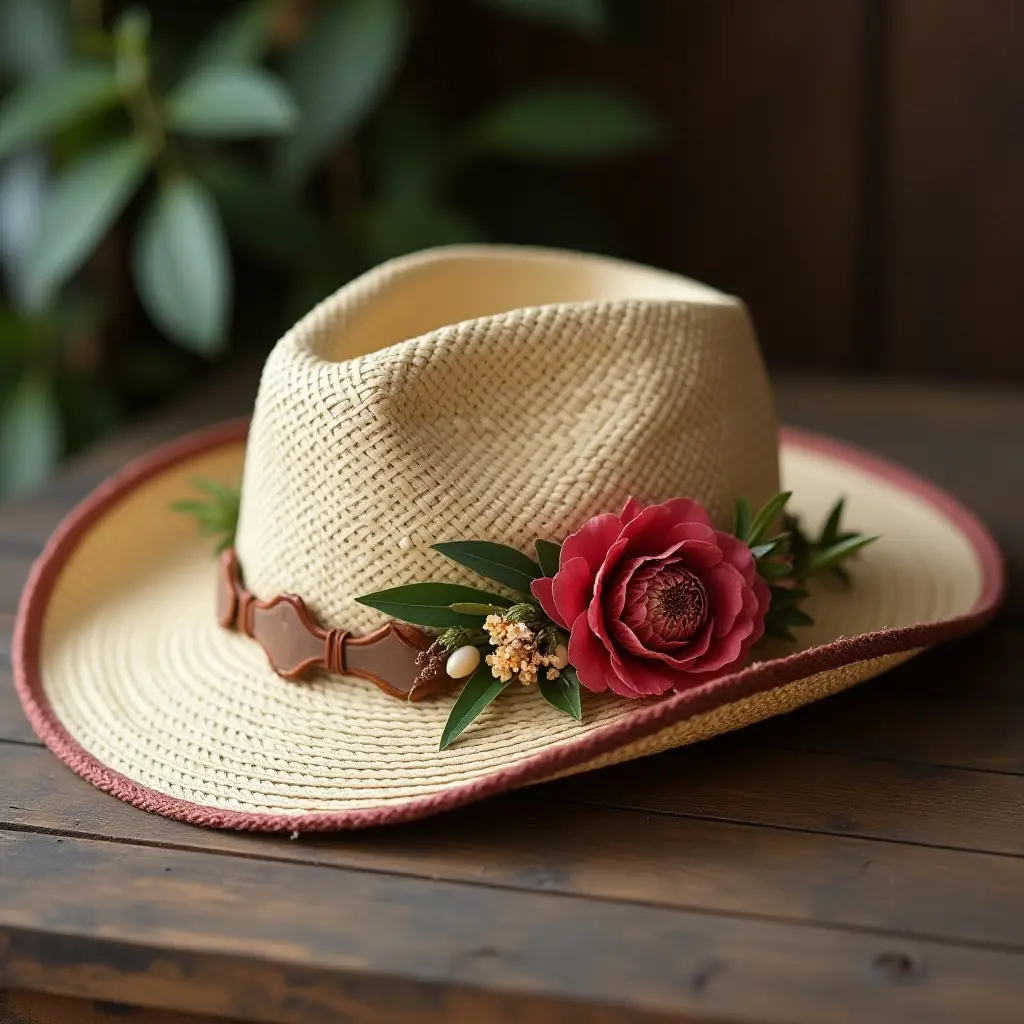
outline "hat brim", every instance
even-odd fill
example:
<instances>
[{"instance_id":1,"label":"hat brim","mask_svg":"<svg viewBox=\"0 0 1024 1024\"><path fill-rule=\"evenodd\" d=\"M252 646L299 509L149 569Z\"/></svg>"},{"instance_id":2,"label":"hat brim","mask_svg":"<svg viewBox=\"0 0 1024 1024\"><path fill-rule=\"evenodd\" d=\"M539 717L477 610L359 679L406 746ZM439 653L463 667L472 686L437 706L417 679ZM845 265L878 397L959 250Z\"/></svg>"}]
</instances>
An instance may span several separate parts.
<instances>
[{"instance_id":1,"label":"hat brim","mask_svg":"<svg viewBox=\"0 0 1024 1024\"><path fill-rule=\"evenodd\" d=\"M129 803L176 819L213 827L275 831L346 829L409 820L465 804L512 788L706 739L819 699L883 672L937 642L967 634L991 618L1005 590L1002 560L992 537L968 510L936 487L885 460L815 434L784 430L780 454L783 481L797 513L816 524L839 494L847 496L847 521L857 529L883 536L858 559L851 589L818 587L809 602L816 624L801 631L800 646L691 690L655 701L633 702L586 693L581 724L557 713L526 688L510 690L447 751L437 751L437 739L453 698L403 705L363 681L324 677L296 683L275 676L256 643L217 627L212 608L215 570L209 547L169 505L189 493L197 476L235 484L241 473L247 425L235 422L200 433L153 452L105 483L68 515L38 560L22 598L12 651L16 683L23 706L36 732L59 758L95 786Z\"/></svg>"}]
</instances>

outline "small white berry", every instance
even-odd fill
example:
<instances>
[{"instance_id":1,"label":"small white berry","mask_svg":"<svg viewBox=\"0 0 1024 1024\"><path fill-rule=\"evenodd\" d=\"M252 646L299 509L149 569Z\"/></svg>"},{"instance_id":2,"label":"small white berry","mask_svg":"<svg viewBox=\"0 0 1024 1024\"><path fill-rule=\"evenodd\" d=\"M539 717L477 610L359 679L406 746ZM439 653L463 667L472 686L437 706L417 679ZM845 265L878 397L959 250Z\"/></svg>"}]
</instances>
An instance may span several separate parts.
<instances>
[{"instance_id":1,"label":"small white berry","mask_svg":"<svg viewBox=\"0 0 1024 1024\"><path fill-rule=\"evenodd\" d=\"M558 644L554 653L554 667L561 670L567 667L569 663L568 658L568 651L565 644Z\"/></svg>"},{"instance_id":2,"label":"small white berry","mask_svg":"<svg viewBox=\"0 0 1024 1024\"><path fill-rule=\"evenodd\" d=\"M398 547L403 551L408 551L412 543L408 537L402 537L398 542Z\"/></svg>"},{"instance_id":3,"label":"small white berry","mask_svg":"<svg viewBox=\"0 0 1024 1024\"><path fill-rule=\"evenodd\" d=\"M471 645L465 645L455 650L449 657L446 664L446 671L451 678L460 679L468 676L475 672L480 663L481 657L479 649Z\"/></svg>"}]
</instances>

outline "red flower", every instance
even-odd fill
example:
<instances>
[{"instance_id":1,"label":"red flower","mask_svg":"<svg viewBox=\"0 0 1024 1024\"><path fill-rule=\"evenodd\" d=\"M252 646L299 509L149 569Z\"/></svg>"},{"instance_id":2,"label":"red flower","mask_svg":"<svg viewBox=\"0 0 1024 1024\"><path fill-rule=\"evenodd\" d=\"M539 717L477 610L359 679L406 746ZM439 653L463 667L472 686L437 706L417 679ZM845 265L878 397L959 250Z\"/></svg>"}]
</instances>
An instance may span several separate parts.
<instances>
[{"instance_id":1,"label":"red flower","mask_svg":"<svg viewBox=\"0 0 1024 1024\"><path fill-rule=\"evenodd\" d=\"M748 546L728 533L715 530L707 513L697 502L681 498L646 507L630 497L619 516L604 513L589 520L563 543L557 574L534 581L531 590L549 616L570 633L569 658L583 685L594 691L610 690L625 697L643 697L691 687L742 663L750 647L762 636L770 595Z\"/></svg>"}]
</instances>

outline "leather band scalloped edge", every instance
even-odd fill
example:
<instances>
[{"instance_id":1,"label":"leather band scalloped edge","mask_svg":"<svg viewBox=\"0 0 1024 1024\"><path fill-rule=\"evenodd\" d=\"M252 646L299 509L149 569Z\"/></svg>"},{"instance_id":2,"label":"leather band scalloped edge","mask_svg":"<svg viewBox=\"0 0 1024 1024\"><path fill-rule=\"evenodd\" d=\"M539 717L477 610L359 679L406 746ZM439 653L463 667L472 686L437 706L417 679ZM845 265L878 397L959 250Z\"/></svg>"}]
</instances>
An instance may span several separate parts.
<instances>
[{"instance_id":1,"label":"leather band scalloped edge","mask_svg":"<svg viewBox=\"0 0 1024 1024\"><path fill-rule=\"evenodd\" d=\"M177 799L134 782L95 759L63 728L46 697L40 673L41 638L47 602L64 565L87 530L131 490L179 463L220 446L243 444L249 421L236 421L197 432L140 458L103 483L67 515L34 564L21 599L15 627L12 657L16 689L32 728L56 756L92 785L136 807L178 820L207 827L278 832L329 831L409 821L463 805L561 772L695 716L758 693L856 662L930 646L974 632L993 617L1006 592L1005 568L996 543L980 521L951 495L890 461L828 438L800 430L783 429L781 441L851 465L925 501L956 525L971 543L983 571L983 589L972 611L950 620L863 634L752 666L689 691L641 707L622 720L474 780L432 794L374 808L286 815L269 815L229 811Z\"/></svg>"}]
</instances>

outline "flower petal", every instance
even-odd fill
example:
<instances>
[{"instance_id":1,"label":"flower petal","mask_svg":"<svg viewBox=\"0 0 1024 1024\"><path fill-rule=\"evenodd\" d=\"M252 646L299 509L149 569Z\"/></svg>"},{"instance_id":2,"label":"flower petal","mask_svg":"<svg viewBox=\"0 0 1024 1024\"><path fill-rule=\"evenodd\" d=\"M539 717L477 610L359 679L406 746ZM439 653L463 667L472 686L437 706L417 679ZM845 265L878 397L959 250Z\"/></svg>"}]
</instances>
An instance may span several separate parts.
<instances>
[{"instance_id":1,"label":"flower petal","mask_svg":"<svg viewBox=\"0 0 1024 1024\"><path fill-rule=\"evenodd\" d=\"M606 677L610 672L610 664L608 652L591 630L586 613L581 613L574 622L571 629L568 650L570 664L575 668L581 684L595 692L601 692L607 689Z\"/></svg>"},{"instance_id":2,"label":"flower petal","mask_svg":"<svg viewBox=\"0 0 1024 1024\"><path fill-rule=\"evenodd\" d=\"M713 524L710 517L704 508L697 501L687 498L676 498L665 501L664 506L669 509L677 520L682 521L697 522L713 529Z\"/></svg>"},{"instance_id":3,"label":"flower petal","mask_svg":"<svg viewBox=\"0 0 1024 1024\"><path fill-rule=\"evenodd\" d=\"M626 501L620 515L620 519L623 525L635 518L644 507L634 496L630 496Z\"/></svg>"},{"instance_id":4,"label":"flower petal","mask_svg":"<svg viewBox=\"0 0 1024 1024\"><path fill-rule=\"evenodd\" d=\"M595 580L586 560L578 556L561 563L559 570L553 579L552 592L552 601L560 614L562 622L573 623L581 612L585 611L593 595Z\"/></svg>"},{"instance_id":5,"label":"flower petal","mask_svg":"<svg viewBox=\"0 0 1024 1024\"><path fill-rule=\"evenodd\" d=\"M552 595L553 577L543 577L533 581L531 585L531 593L539 602L544 612L563 629L569 628L567 623L560 614L556 606Z\"/></svg>"},{"instance_id":6,"label":"flower petal","mask_svg":"<svg viewBox=\"0 0 1024 1024\"><path fill-rule=\"evenodd\" d=\"M594 516L564 541L560 556L560 567L573 558L580 557L585 559L592 573L596 574L603 563L609 549L621 533L622 523L618 516L608 513Z\"/></svg>"},{"instance_id":7,"label":"flower petal","mask_svg":"<svg viewBox=\"0 0 1024 1024\"><path fill-rule=\"evenodd\" d=\"M710 608L709 620L713 623L715 636L723 636L732 629L743 608L743 595L746 588L744 580L739 570L727 562L723 562L701 574L701 579L708 593Z\"/></svg>"}]
</instances>

